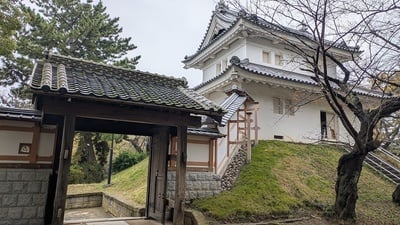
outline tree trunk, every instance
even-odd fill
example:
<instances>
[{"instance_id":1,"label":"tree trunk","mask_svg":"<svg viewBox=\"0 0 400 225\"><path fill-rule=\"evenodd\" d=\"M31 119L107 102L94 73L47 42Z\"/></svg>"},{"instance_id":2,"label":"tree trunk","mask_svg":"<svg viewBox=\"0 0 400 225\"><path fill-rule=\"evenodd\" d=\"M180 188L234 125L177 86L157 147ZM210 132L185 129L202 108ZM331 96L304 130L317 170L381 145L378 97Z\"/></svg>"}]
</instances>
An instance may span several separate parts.
<instances>
[{"instance_id":1,"label":"tree trunk","mask_svg":"<svg viewBox=\"0 0 400 225\"><path fill-rule=\"evenodd\" d=\"M96 160L93 144L92 138L93 136L94 135L90 132L82 132L83 137L85 145L85 149L87 154L87 162L95 162Z\"/></svg>"},{"instance_id":2,"label":"tree trunk","mask_svg":"<svg viewBox=\"0 0 400 225\"><path fill-rule=\"evenodd\" d=\"M396 188L392 195L392 200L393 202L398 204L400 207L400 183Z\"/></svg>"},{"instance_id":3,"label":"tree trunk","mask_svg":"<svg viewBox=\"0 0 400 225\"><path fill-rule=\"evenodd\" d=\"M356 217L355 209L358 196L358 187L357 187L359 179L362 169L363 162L365 158L365 155L352 152L342 156L339 161L339 164L337 170L337 179L335 188L336 194L335 208L335 212L339 219L344 220L354 220Z\"/></svg>"}]
</instances>

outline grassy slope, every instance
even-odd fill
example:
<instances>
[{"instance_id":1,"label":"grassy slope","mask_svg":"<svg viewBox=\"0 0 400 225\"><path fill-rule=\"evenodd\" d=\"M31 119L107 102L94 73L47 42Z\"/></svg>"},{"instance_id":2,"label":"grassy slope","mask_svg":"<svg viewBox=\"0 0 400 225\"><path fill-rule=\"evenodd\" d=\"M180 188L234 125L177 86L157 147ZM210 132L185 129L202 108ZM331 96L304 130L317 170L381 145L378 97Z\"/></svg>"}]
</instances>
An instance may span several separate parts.
<instances>
[{"instance_id":1,"label":"grassy slope","mask_svg":"<svg viewBox=\"0 0 400 225\"><path fill-rule=\"evenodd\" d=\"M116 174L111 176L111 186L106 186L106 180L101 183L91 184L77 184L68 186L68 194L82 193L91 192L96 192L101 191L124 200L133 205L145 206L147 179L148 157L146 159L139 163L131 167Z\"/></svg>"},{"instance_id":2,"label":"grassy slope","mask_svg":"<svg viewBox=\"0 0 400 225\"><path fill-rule=\"evenodd\" d=\"M281 142L268 142L262 141L253 151L252 163L245 166L232 190L208 199L195 201L193 206L205 212L210 216L221 221L258 221L263 219L295 214L307 213L311 210L317 209L326 211L334 202L334 189L337 161L342 153L331 147L316 145L297 144ZM357 211L360 221L364 221L368 224L394 224L400 221L399 208L391 204L391 194L395 187L392 183L386 182L369 169L365 167L361 176L359 186L359 196Z\"/></svg>"}]
</instances>

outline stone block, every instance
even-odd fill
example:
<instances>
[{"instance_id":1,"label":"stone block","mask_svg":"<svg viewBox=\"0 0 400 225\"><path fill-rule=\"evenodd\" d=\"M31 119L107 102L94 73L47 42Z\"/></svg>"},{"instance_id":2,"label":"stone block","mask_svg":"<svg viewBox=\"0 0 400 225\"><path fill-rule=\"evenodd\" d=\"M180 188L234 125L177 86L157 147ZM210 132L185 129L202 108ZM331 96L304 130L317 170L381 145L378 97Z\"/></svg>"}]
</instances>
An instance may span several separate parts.
<instances>
[{"instance_id":1,"label":"stone block","mask_svg":"<svg viewBox=\"0 0 400 225\"><path fill-rule=\"evenodd\" d=\"M31 206L32 204L32 194L20 194L18 195L17 206Z\"/></svg>"},{"instance_id":2,"label":"stone block","mask_svg":"<svg viewBox=\"0 0 400 225\"><path fill-rule=\"evenodd\" d=\"M216 174L213 174L212 177L213 180L220 181L221 179L222 178L218 175Z\"/></svg>"},{"instance_id":3,"label":"stone block","mask_svg":"<svg viewBox=\"0 0 400 225\"><path fill-rule=\"evenodd\" d=\"M8 218L11 219L21 219L22 213L22 209L21 207L17 207L15 208L9 208L8 213Z\"/></svg>"},{"instance_id":4,"label":"stone block","mask_svg":"<svg viewBox=\"0 0 400 225\"><path fill-rule=\"evenodd\" d=\"M40 206L38 207L37 208L37 218L44 218L45 212L45 207L44 206Z\"/></svg>"},{"instance_id":5,"label":"stone block","mask_svg":"<svg viewBox=\"0 0 400 225\"><path fill-rule=\"evenodd\" d=\"M204 191L200 191L200 193L199 191L197 197L200 198L205 198L206 196L205 192Z\"/></svg>"},{"instance_id":6,"label":"stone block","mask_svg":"<svg viewBox=\"0 0 400 225\"><path fill-rule=\"evenodd\" d=\"M41 191L39 192L43 193L47 193L48 192L48 188L49 182L47 181L42 181L41 184Z\"/></svg>"},{"instance_id":7,"label":"stone block","mask_svg":"<svg viewBox=\"0 0 400 225\"><path fill-rule=\"evenodd\" d=\"M8 207L17 206L17 202L18 196L17 194L6 194L8 195L3 195L1 206L4 207Z\"/></svg>"},{"instance_id":8,"label":"stone block","mask_svg":"<svg viewBox=\"0 0 400 225\"><path fill-rule=\"evenodd\" d=\"M175 185L176 185L175 181L170 181L166 184L168 184L167 189L170 190L175 190Z\"/></svg>"},{"instance_id":9,"label":"stone block","mask_svg":"<svg viewBox=\"0 0 400 225\"><path fill-rule=\"evenodd\" d=\"M201 184L201 190L207 191L207 189L208 191L210 187L210 183L207 181L202 181Z\"/></svg>"},{"instance_id":10,"label":"stone block","mask_svg":"<svg viewBox=\"0 0 400 225\"><path fill-rule=\"evenodd\" d=\"M29 184L27 188L27 193L37 193L41 192L41 182L39 181L35 181L37 182L29 182Z\"/></svg>"},{"instance_id":11,"label":"stone block","mask_svg":"<svg viewBox=\"0 0 400 225\"><path fill-rule=\"evenodd\" d=\"M29 220L29 225L40 225L44 224L44 219L33 219Z\"/></svg>"},{"instance_id":12,"label":"stone block","mask_svg":"<svg viewBox=\"0 0 400 225\"><path fill-rule=\"evenodd\" d=\"M201 182L200 181L197 181L193 182L193 188L191 189L196 190L201 190Z\"/></svg>"},{"instance_id":13,"label":"stone block","mask_svg":"<svg viewBox=\"0 0 400 225\"><path fill-rule=\"evenodd\" d=\"M213 191L213 195L216 195L220 193L222 191L218 190L217 191Z\"/></svg>"},{"instance_id":14,"label":"stone block","mask_svg":"<svg viewBox=\"0 0 400 225\"><path fill-rule=\"evenodd\" d=\"M46 204L46 194L33 194L32 200L32 204L36 206L41 206Z\"/></svg>"},{"instance_id":15,"label":"stone block","mask_svg":"<svg viewBox=\"0 0 400 225\"><path fill-rule=\"evenodd\" d=\"M11 192L11 188L12 184L11 182L0 182L0 193L9 193Z\"/></svg>"},{"instance_id":16,"label":"stone block","mask_svg":"<svg viewBox=\"0 0 400 225\"><path fill-rule=\"evenodd\" d=\"M36 218L36 215L37 211L36 207L24 207L23 209L22 218L25 219L31 219Z\"/></svg>"},{"instance_id":17,"label":"stone block","mask_svg":"<svg viewBox=\"0 0 400 225\"><path fill-rule=\"evenodd\" d=\"M168 180L176 180L176 173L174 172L168 172Z\"/></svg>"},{"instance_id":18,"label":"stone block","mask_svg":"<svg viewBox=\"0 0 400 225\"><path fill-rule=\"evenodd\" d=\"M7 178L5 178L9 181L20 181L22 176L22 173L19 171L11 171L7 170L7 176L6 174Z\"/></svg>"},{"instance_id":19,"label":"stone block","mask_svg":"<svg viewBox=\"0 0 400 225\"><path fill-rule=\"evenodd\" d=\"M12 183L12 187L13 193L26 193L27 186L27 182L21 182L17 181L19 182L14 182Z\"/></svg>"},{"instance_id":20,"label":"stone block","mask_svg":"<svg viewBox=\"0 0 400 225\"><path fill-rule=\"evenodd\" d=\"M210 190L219 190L220 188L219 182L210 182L209 187Z\"/></svg>"},{"instance_id":21,"label":"stone block","mask_svg":"<svg viewBox=\"0 0 400 225\"><path fill-rule=\"evenodd\" d=\"M40 181L48 181L49 179L49 175L50 177L51 170L45 169L47 170L41 169L37 169L35 172L35 180Z\"/></svg>"},{"instance_id":22,"label":"stone block","mask_svg":"<svg viewBox=\"0 0 400 225\"><path fill-rule=\"evenodd\" d=\"M8 208L5 208L1 207L0 210L0 221L3 219L8 217Z\"/></svg>"},{"instance_id":23,"label":"stone block","mask_svg":"<svg viewBox=\"0 0 400 225\"><path fill-rule=\"evenodd\" d=\"M26 219L18 219L20 220L13 221L13 225L28 225L30 222L30 220Z\"/></svg>"},{"instance_id":24,"label":"stone block","mask_svg":"<svg viewBox=\"0 0 400 225\"><path fill-rule=\"evenodd\" d=\"M206 191L204 192L205 196L203 197L209 197L214 195L212 191Z\"/></svg>"},{"instance_id":25,"label":"stone block","mask_svg":"<svg viewBox=\"0 0 400 225\"><path fill-rule=\"evenodd\" d=\"M187 176L187 180L189 181L193 181L197 180L197 178L196 174L192 173L189 173Z\"/></svg>"},{"instance_id":26,"label":"stone block","mask_svg":"<svg viewBox=\"0 0 400 225\"><path fill-rule=\"evenodd\" d=\"M189 199L197 199L200 192L194 191L190 191L189 194Z\"/></svg>"},{"instance_id":27,"label":"stone block","mask_svg":"<svg viewBox=\"0 0 400 225\"><path fill-rule=\"evenodd\" d=\"M4 169L0 169L0 181L5 181L6 179L6 170Z\"/></svg>"},{"instance_id":28,"label":"stone block","mask_svg":"<svg viewBox=\"0 0 400 225\"><path fill-rule=\"evenodd\" d=\"M13 225L14 223L12 221L8 220L0 220L0 225Z\"/></svg>"},{"instance_id":29,"label":"stone block","mask_svg":"<svg viewBox=\"0 0 400 225\"><path fill-rule=\"evenodd\" d=\"M192 181L187 181L186 184L186 190L193 190L194 188L194 182ZM175 191L175 188L174 189Z\"/></svg>"},{"instance_id":30,"label":"stone block","mask_svg":"<svg viewBox=\"0 0 400 225\"><path fill-rule=\"evenodd\" d=\"M33 170L29 171L21 172L21 180L26 181L32 181L35 177L35 172L36 171Z\"/></svg>"},{"instance_id":31,"label":"stone block","mask_svg":"<svg viewBox=\"0 0 400 225\"><path fill-rule=\"evenodd\" d=\"M198 181L202 181L206 180L206 174L201 172L199 173L197 173L197 179Z\"/></svg>"}]
</instances>

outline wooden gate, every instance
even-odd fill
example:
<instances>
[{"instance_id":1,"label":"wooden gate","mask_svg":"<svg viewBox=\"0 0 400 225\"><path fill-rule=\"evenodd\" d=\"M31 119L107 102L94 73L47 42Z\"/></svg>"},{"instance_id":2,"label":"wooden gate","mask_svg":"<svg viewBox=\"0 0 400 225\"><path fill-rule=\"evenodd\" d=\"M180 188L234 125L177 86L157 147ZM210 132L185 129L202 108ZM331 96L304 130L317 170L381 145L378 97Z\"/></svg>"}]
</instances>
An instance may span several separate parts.
<instances>
[{"instance_id":1,"label":"wooden gate","mask_svg":"<svg viewBox=\"0 0 400 225\"><path fill-rule=\"evenodd\" d=\"M152 138L152 144L150 160L148 187L147 212L147 216L155 219L163 223L165 222L166 198L167 172L167 160L169 141L169 136L167 128L159 128L155 134Z\"/></svg>"}]
</instances>

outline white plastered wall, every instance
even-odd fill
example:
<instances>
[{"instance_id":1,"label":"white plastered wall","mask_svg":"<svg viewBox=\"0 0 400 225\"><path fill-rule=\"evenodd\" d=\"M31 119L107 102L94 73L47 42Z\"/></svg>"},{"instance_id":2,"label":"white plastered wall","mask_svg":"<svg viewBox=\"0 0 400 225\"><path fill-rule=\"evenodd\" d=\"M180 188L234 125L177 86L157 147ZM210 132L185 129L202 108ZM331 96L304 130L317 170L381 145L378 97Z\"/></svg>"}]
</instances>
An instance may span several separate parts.
<instances>
[{"instance_id":1,"label":"white plastered wall","mask_svg":"<svg viewBox=\"0 0 400 225\"><path fill-rule=\"evenodd\" d=\"M32 128L36 125L32 122L28 122L7 120L0 120L0 156L26 156L26 154L20 154L19 149L20 143L32 144L33 140L33 131L27 131L23 129ZM55 145L55 126L44 126L45 130L40 133L40 137L38 151L38 157L49 157L53 156L54 149ZM1 162L10 162L9 160L2 160ZM13 162L17 161L12 161Z\"/></svg>"}]
</instances>

